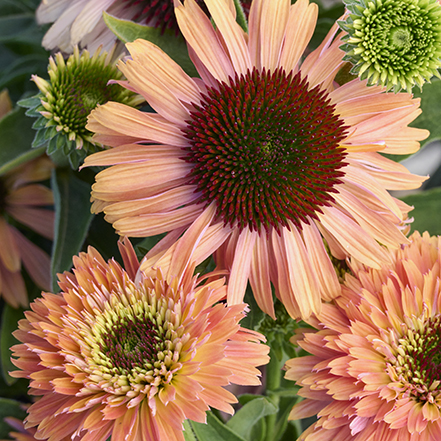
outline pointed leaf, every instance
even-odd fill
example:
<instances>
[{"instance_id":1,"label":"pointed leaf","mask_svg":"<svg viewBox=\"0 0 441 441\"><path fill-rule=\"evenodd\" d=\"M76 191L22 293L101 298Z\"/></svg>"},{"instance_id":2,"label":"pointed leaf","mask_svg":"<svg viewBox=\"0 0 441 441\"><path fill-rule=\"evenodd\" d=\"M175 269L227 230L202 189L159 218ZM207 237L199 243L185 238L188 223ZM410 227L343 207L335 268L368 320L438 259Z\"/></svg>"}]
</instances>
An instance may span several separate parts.
<instances>
[{"instance_id":1,"label":"pointed leaf","mask_svg":"<svg viewBox=\"0 0 441 441\"><path fill-rule=\"evenodd\" d=\"M55 226L51 265L52 285L54 292L58 292L57 277L57 273L70 270L72 263L72 257L80 251L87 235L92 220L94 216L90 211L90 186L76 177L75 173L67 169L56 169L53 173L51 181L51 186L54 194L55 210Z\"/></svg>"},{"instance_id":2,"label":"pointed leaf","mask_svg":"<svg viewBox=\"0 0 441 441\"><path fill-rule=\"evenodd\" d=\"M254 441L251 436L253 426L263 417L277 413L278 409L275 405L266 398L262 396L252 400L245 405L227 422L227 426L248 441Z\"/></svg>"},{"instance_id":3,"label":"pointed leaf","mask_svg":"<svg viewBox=\"0 0 441 441\"><path fill-rule=\"evenodd\" d=\"M14 431L4 420L4 418L9 417L14 417L22 421L26 416L26 411L22 407L21 403L12 399L0 398L0 438L4 439L8 436L9 432Z\"/></svg>"},{"instance_id":4,"label":"pointed leaf","mask_svg":"<svg viewBox=\"0 0 441 441\"><path fill-rule=\"evenodd\" d=\"M182 36L176 34L172 31L166 29L163 33L160 29L135 23L130 21L119 19L104 12L103 15L104 20L111 31L124 43L131 42L139 38L150 41L159 47L184 69L187 74L193 77L198 77L198 74L194 66L189 57L187 47L185 41Z\"/></svg>"},{"instance_id":5,"label":"pointed leaf","mask_svg":"<svg viewBox=\"0 0 441 441\"><path fill-rule=\"evenodd\" d=\"M410 124L413 128L414 127L430 130L430 136L421 142L421 146L423 147L432 141L441 140L441 126L439 122L439 113L441 98L441 81L435 78L434 78L431 83L426 83L420 92L415 86L413 93L415 98L421 98L421 106L422 112L415 121Z\"/></svg>"},{"instance_id":6,"label":"pointed leaf","mask_svg":"<svg viewBox=\"0 0 441 441\"><path fill-rule=\"evenodd\" d=\"M17 369L12 363L10 359L12 354L11 355L10 347L19 343L12 334L18 327L17 323L20 319L24 318L23 309L15 309L6 304L3 309L2 316L0 343L1 367L3 379L9 386L15 383L18 380L10 376L8 372L9 372Z\"/></svg>"},{"instance_id":7,"label":"pointed leaf","mask_svg":"<svg viewBox=\"0 0 441 441\"><path fill-rule=\"evenodd\" d=\"M32 128L33 120L26 117L24 109L17 107L0 119L0 138L1 142L0 157L0 176L18 165L42 154L44 149L33 150L31 147L35 132Z\"/></svg>"},{"instance_id":8,"label":"pointed leaf","mask_svg":"<svg viewBox=\"0 0 441 441\"><path fill-rule=\"evenodd\" d=\"M440 187L403 197L402 200L409 205L414 206L414 209L408 214L415 219L411 225L412 231L419 231L422 233L427 230L432 235L441 235L441 225L440 221L441 215L441 189Z\"/></svg>"},{"instance_id":9,"label":"pointed leaf","mask_svg":"<svg viewBox=\"0 0 441 441\"><path fill-rule=\"evenodd\" d=\"M188 424L191 428L191 434L196 438L189 438L185 440L188 441L195 439L198 441L246 441L246 439L240 436L214 416L212 412L207 412L207 424L198 423L188 420Z\"/></svg>"}]
</instances>

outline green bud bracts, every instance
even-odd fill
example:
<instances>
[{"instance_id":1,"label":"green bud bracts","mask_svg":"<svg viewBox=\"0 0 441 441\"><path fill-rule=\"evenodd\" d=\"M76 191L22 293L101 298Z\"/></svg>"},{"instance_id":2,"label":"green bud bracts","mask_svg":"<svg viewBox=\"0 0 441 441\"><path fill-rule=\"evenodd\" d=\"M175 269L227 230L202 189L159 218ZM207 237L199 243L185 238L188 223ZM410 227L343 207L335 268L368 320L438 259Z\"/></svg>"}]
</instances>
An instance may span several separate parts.
<instances>
[{"instance_id":1,"label":"green bud bracts","mask_svg":"<svg viewBox=\"0 0 441 441\"><path fill-rule=\"evenodd\" d=\"M351 62L354 66L351 73L358 75L362 79L368 79L368 85L378 84L398 92L401 88L410 92L413 86L417 85L421 88L425 81L429 81L434 75L440 76L437 69L441 66L441 6L437 0L345 0L348 13L347 20L339 22L340 28L349 33L341 39L346 43L340 47L346 52L344 60Z\"/></svg>"},{"instance_id":2,"label":"green bud bracts","mask_svg":"<svg viewBox=\"0 0 441 441\"><path fill-rule=\"evenodd\" d=\"M87 50L80 52L76 47L74 53L65 61L61 53L57 53L54 58L49 59L48 75L50 79L46 80L34 75L32 78L41 92L33 97L20 101L21 106L29 108L27 115L38 118L33 127L37 130L33 144L35 148L47 145L47 154L52 155L56 153L67 157L72 167L77 169L85 156L97 151L101 146L95 144L92 139L93 134L86 129L88 115L96 106L110 101L114 101L132 106L140 104L145 99L118 84L108 84L110 80L118 81L123 79L122 73L116 68L116 57L111 53L101 52L100 48L91 57Z\"/></svg>"}]
</instances>

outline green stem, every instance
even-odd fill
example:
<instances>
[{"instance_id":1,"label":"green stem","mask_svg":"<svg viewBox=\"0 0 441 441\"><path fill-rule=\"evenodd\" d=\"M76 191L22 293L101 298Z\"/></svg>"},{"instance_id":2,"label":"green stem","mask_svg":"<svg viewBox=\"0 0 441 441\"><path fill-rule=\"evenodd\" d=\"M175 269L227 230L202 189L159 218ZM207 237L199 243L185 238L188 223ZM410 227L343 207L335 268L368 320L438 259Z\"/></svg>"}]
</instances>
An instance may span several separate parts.
<instances>
[{"instance_id":1,"label":"green stem","mask_svg":"<svg viewBox=\"0 0 441 441\"><path fill-rule=\"evenodd\" d=\"M280 389L282 374L282 365L281 360L279 360L272 349L270 352L270 361L266 368L266 393L271 400L275 404L273 405L279 406L280 397L276 394L271 393L279 389ZM266 440L270 441L274 441L274 435L277 419L277 413L272 415L268 415L266 418Z\"/></svg>"}]
</instances>

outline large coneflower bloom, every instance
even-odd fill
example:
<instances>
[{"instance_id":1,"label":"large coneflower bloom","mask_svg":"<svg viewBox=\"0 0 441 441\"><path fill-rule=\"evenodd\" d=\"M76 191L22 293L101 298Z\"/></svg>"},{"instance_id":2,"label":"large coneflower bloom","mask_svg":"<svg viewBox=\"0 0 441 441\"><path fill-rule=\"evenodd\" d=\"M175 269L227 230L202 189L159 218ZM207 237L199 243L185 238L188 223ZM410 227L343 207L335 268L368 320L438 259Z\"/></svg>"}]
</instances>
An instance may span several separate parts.
<instances>
[{"instance_id":1,"label":"large coneflower bloom","mask_svg":"<svg viewBox=\"0 0 441 441\"><path fill-rule=\"evenodd\" d=\"M199 218L203 226L190 247L198 244L200 259L215 252L218 266L230 270L228 300L230 304L241 302L249 279L259 307L274 317L271 283L292 317L307 316L320 310L320 297L330 300L340 293L340 286L323 242L324 237L332 254L340 260L351 254L377 269L389 258L382 245L393 248L407 240L400 230L409 208L389 195L386 189L418 188L423 178L412 175L402 166L376 153L405 154L415 152L428 132L406 126L420 114L419 101L406 93L390 95L357 79L337 88L333 80L343 62L336 24L320 46L298 65L315 27L318 6L302 0L292 5L290 0L256 0L251 5L248 36L236 22L234 8L225 0L205 0L216 30L194 0L188 0L183 4L177 0L175 13L201 79L193 79L153 44L140 40L127 45L133 59L119 65L128 81L125 85L144 96L158 114L144 113L116 103L107 103L91 113L88 126L97 141L115 148L90 156L85 165L115 165L97 174L92 194L94 212L102 211L120 234L143 237L169 231L176 238Z\"/></svg>"},{"instance_id":2,"label":"large coneflower bloom","mask_svg":"<svg viewBox=\"0 0 441 441\"><path fill-rule=\"evenodd\" d=\"M441 439L441 298L440 293L441 261L441 237L431 237L425 232L422 237L418 232L410 236L411 243L391 253L392 263L379 270L371 269L353 260L351 264L352 275L347 275L342 291L342 296L335 300L335 305L328 304L312 323L319 331L308 330L297 343L312 355L288 361L286 377L297 382L302 387L299 393L305 400L295 406L289 418L298 419L318 414L319 420L298 438L303 441L327 440L380 441L437 441Z\"/></svg>"},{"instance_id":3,"label":"large coneflower bloom","mask_svg":"<svg viewBox=\"0 0 441 441\"><path fill-rule=\"evenodd\" d=\"M260 343L264 338L261 334L241 328L239 322L244 316L245 304L227 306L222 300L226 294L224 279L208 274L204 281L193 276L194 265L184 258L188 250L179 249L170 266L151 270L149 277L138 271L139 265L132 247L121 245L126 270L113 260L106 263L94 248L74 258L74 271L59 276L60 294L43 293L43 297L35 301L14 335L22 343L13 347L15 365L22 370L11 372L12 376L30 379L30 393L41 398L29 407L26 428L37 426L37 438L55 441L77 436L83 441L105 441L111 436L112 441L183 441L182 422L188 418L202 423L210 406L232 414L235 397L222 387L231 384L259 385L257 366L267 363L269 347Z\"/></svg>"}]
</instances>

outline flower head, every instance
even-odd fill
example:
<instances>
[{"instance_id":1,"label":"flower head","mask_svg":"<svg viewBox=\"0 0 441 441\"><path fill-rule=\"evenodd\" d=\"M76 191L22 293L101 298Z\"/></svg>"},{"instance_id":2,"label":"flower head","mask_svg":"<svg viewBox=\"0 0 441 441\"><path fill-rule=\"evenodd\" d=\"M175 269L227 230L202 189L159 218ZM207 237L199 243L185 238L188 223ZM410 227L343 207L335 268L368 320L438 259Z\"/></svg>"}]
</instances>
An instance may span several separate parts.
<instances>
[{"instance_id":1,"label":"flower head","mask_svg":"<svg viewBox=\"0 0 441 441\"><path fill-rule=\"evenodd\" d=\"M320 47L306 58L299 70L299 61L315 28L317 5L301 0L291 6L290 0L253 2L250 11L249 36L243 33L226 1L205 0L217 30L193 0L177 2L176 13L181 30L188 43L192 59L203 81L189 78L178 65L151 43L140 40L127 45L133 59L119 65L131 88L141 93L158 113L144 113L116 103L108 103L92 112L87 127L97 135L93 138L115 148L87 157L86 165L115 165L98 174L92 192L94 212L102 211L120 234L143 237L170 231L165 241L169 246L187 228L192 231L186 239L190 248L197 246L195 258L198 262L214 252L218 267L230 270L228 301L231 305L242 301L248 279L260 308L274 317L271 282L291 317L307 316L320 310L321 298L330 299L339 294L340 285L323 242L323 237L335 257L343 259L350 253L376 268L389 258L377 241L392 248L407 240L400 230L409 208L389 195L385 189L418 187L423 178L412 175L402 166L379 155L377 151L395 154L415 152L428 132L406 126L420 113L419 102L408 94L386 95L380 87L370 88L357 79L335 90L333 79L343 62L335 25Z\"/></svg>"},{"instance_id":2,"label":"flower head","mask_svg":"<svg viewBox=\"0 0 441 441\"><path fill-rule=\"evenodd\" d=\"M137 105L144 100L139 96L117 84L107 84L112 80L116 81L122 79L122 74L116 67L113 52L107 53L99 49L91 56L86 49L80 53L77 47L65 63L61 53L57 53L54 58L49 59L48 73L51 78L47 81L33 74L32 78L40 90L39 94L32 98L23 100L19 104L30 109L27 114L38 118L34 125L37 132L32 147L39 147L47 143L47 153L52 154L57 151L61 151L63 155L67 156L73 168L78 168L79 162L88 154L97 150L95 143L91 140L92 134L86 129L87 117L91 110L100 104L110 101L120 102L132 106Z\"/></svg>"},{"instance_id":3,"label":"flower head","mask_svg":"<svg viewBox=\"0 0 441 441\"><path fill-rule=\"evenodd\" d=\"M441 299L440 294L441 238L415 232L410 238L411 243L391 252L392 263L378 270L371 269L353 259L351 265L353 276L347 275L342 290L342 296L336 299L334 305L328 304L312 323L318 330L314 332L309 331L299 338L298 344L312 355L288 361L286 378L296 381L302 388L298 394L307 398L293 408L290 418L296 419L318 414L319 420L301 436L299 440L340 439L383 441L402 440L441 440Z\"/></svg>"},{"instance_id":4,"label":"flower head","mask_svg":"<svg viewBox=\"0 0 441 441\"><path fill-rule=\"evenodd\" d=\"M344 59L350 61L354 66L351 73L357 74L363 79L368 79L368 84L380 84L399 92L400 88L410 91L415 84L421 88L425 81L429 80L435 75L439 76L438 69L441 65L441 6L438 0L349 0L345 2L349 12L345 21L339 22L341 28L349 33L341 40L346 43L341 47L347 54Z\"/></svg>"},{"instance_id":5,"label":"flower head","mask_svg":"<svg viewBox=\"0 0 441 441\"><path fill-rule=\"evenodd\" d=\"M101 45L108 50L114 45L117 40L113 33L107 28L103 18L103 11L118 18L133 21L162 29L163 33L168 28L178 33L178 27L174 11L173 0L90 0L85 2L80 0L74 0L67 2L60 0L43 0L36 12L37 21L41 24L54 22L43 38L43 46L49 50L58 48L64 52L71 53L76 45L87 47L90 51L94 51ZM245 14L249 11L250 0L242 1ZM202 0L195 0L207 14L208 12Z\"/></svg>"},{"instance_id":6,"label":"flower head","mask_svg":"<svg viewBox=\"0 0 441 441\"><path fill-rule=\"evenodd\" d=\"M31 394L42 397L29 408L26 427L37 426L38 439L60 440L67 436L106 441L110 435L112 441L127 440L183 440L182 421L187 418L200 422L205 422L205 412L210 406L232 414L235 397L222 387L231 383L254 385L260 384L256 366L267 363L269 347L259 343L265 338L260 334L241 328L238 323L244 315L245 304L230 306L218 302L227 295L224 280L209 274L204 282L193 275L194 265L185 258L187 251L180 248L168 266L149 270L148 275L138 271L139 265L132 247L121 245L126 270L113 260L106 263L94 248L74 258L74 272L61 274L59 284L62 292L58 294L44 293L42 298L35 301L14 335L23 343L12 348L17 359L13 361L21 371L12 372L12 376L30 378Z\"/></svg>"},{"instance_id":7,"label":"flower head","mask_svg":"<svg viewBox=\"0 0 441 441\"><path fill-rule=\"evenodd\" d=\"M50 176L54 164L46 157L40 157L17 167L11 170L0 177L0 294L8 304L15 307L28 305L27 290L21 273L22 264L33 281L42 288L49 289L50 285L50 258L45 252L27 238L20 230L20 224L49 239L53 239L53 211L42 208L53 204L52 190L36 182L47 180ZM10 101L7 93L0 93L0 118L10 110Z\"/></svg>"}]
</instances>

